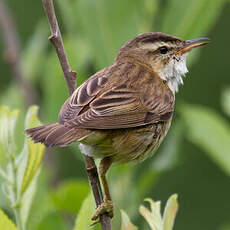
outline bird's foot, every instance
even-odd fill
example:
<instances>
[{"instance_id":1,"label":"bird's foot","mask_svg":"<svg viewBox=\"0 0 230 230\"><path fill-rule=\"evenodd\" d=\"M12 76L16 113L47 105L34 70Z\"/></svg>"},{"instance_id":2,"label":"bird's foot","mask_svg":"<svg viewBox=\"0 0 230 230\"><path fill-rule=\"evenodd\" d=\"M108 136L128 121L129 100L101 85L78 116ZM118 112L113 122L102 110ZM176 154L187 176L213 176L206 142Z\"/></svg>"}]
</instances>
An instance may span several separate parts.
<instances>
[{"instance_id":1,"label":"bird's foot","mask_svg":"<svg viewBox=\"0 0 230 230\"><path fill-rule=\"evenodd\" d=\"M112 220L113 216L113 202L110 200L105 198L103 202L103 203L100 204L96 209L91 218L91 220L96 221L99 217L99 216L104 214L107 213L108 213L108 214Z\"/></svg>"}]
</instances>

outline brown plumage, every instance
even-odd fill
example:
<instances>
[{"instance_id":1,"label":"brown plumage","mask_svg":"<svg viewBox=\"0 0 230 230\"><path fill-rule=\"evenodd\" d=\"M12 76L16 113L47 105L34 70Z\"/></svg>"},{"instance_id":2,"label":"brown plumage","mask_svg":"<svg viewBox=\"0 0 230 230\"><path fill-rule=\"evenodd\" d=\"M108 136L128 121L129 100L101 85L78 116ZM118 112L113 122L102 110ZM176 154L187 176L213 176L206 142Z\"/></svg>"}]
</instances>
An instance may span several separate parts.
<instances>
[{"instance_id":1,"label":"brown plumage","mask_svg":"<svg viewBox=\"0 0 230 230\"><path fill-rule=\"evenodd\" d=\"M30 136L35 142L41 142L48 146L66 146L76 141L80 142L80 148L83 153L96 157L102 157L99 171L105 191L105 201L102 206L97 209L92 219L96 219L98 215L106 211L111 205L111 199L105 177L105 173L113 162L123 163L135 160L142 160L149 156L157 149L167 132L170 126L174 109L175 96L174 94L182 80L181 76L187 71L185 64L185 53L195 47L206 43L202 42L197 46L197 41L204 41L204 39L189 41L184 41L175 37L160 33L147 33L138 36L124 45L120 50L114 62L111 66L105 68L92 76L79 87L75 91L67 100L62 107L59 116L59 122L26 130L26 134ZM110 213L112 216L112 209Z\"/></svg>"},{"instance_id":2,"label":"brown plumage","mask_svg":"<svg viewBox=\"0 0 230 230\"><path fill-rule=\"evenodd\" d=\"M131 59L130 60L120 61L109 67L97 73L79 87L65 103L61 109L59 116L59 122L52 124L27 130L26 133L36 142L41 142L48 146L65 146L70 144L75 141L80 140L87 145L87 139L91 139L93 135L98 132L101 136L111 136L110 132L115 139L115 133L120 137L127 134L126 128L130 128L130 132L134 130L138 130L143 127L152 127L159 123L159 127L164 127L163 124L171 118L174 107L174 95L164 82L153 72L149 66L134 62L136 61ZM105 156L111 156L122 162L129 161L129 154L124 155L123 158L117 156L117 150L110 147L107 149L111 152L105 153ZM134 154L141 155L138 151L130 151L131 156L130 160L135 159ZM94 154L101 156L105 149ZM135 146L138 141L133 141ZM135 148L130 145L130 150ZM122 79L119 77L122 73ZM116 132L112 131L116 128ZM134 140L134 135L131 136ZM97 131L99 129L104 131Z\"/></svg>"}]
</instances>

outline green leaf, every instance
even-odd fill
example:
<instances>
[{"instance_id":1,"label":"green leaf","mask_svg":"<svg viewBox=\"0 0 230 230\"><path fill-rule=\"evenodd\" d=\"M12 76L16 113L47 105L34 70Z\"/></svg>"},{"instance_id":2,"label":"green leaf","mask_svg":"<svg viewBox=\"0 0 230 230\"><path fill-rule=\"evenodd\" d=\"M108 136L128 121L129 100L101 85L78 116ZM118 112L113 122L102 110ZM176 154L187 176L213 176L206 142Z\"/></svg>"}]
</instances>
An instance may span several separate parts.
<instances>
[{"instance_id":1,"label":"green leaf","mask_svg":"<svg viewBox=\"0 0 230 230\"><path fill-rule=\"evenodd\" d=\"M67 99L68 95L67 89L65 85L65 82L61 68L56 54L53 49L52 51L48 56L47 54L46 62L44 65L41 82L43 93L43 95L45 99L42 106L43 110L41 112L45 114L46 121L50 122L54 122L57 119L58 113L60 110L61 105L64 103L65 99Z\"/></svg>"},{"instance_id":2,"label":"green leaf","mask_svg":"<svg viewBox=\"0 0 230 230\"><path fill-rule=\"evenodd\" d=\"M37 106L33 105L35 106L30 106L30 107L27 112L25 122L25 129L31 128L37 126L42 125L38 118L38 108L39 110L38 106Z\"/></svg>"},{"instance_id":3,"label":"green leaf","mask_svg":"<svg viewBox=\"0 0 230 230\"><path fill-rule=\"evenodd\" d=\"M25 77L33 81L39 77L40 77L42 67L43 63L46 58L45 56L46 54L46 49L48 44L49 29L45 20L41 20L37 25L34 32L30 38L29 36L29 40L26 45L26 46L23 51L21 61L22 59L22 68L24 72Z\"/></svg>"},{"instance_id":4,"label":"green leaf","mask_svg":"<svg viewBox=\"0 0 230 230\"><path fill-rule=\"evenodd\" d=\"M0 177L1 177L7 181L8 179L9 181L9 179L5 171L0 167Z\"/></svg>"},{"instance_id":5,"label":"green leaf","mask_svg":"<svg viewBox=\"0 0 230 230\"><path fill-rule=\"evenodd\" d=\"M230 230L230 222L229 224L225 224L219 228L217 229L220 230Z\"/></svg>"},{"instance_id":6,"label":"green leaf","mask_svg":"<svg viewBox=\"0 0 230 230\"><path fill-rule=\"evenodd\" d=\"M164 14L162 25L162 31L167 33L176 35L185 39L191 39L198 36L205 36L209 30L216 21L226 0L193 0L189 1L173 0L168 1L165 9Z\"/></svg>"},{"instance_id":7,"label":"green leaf","mask_svg":"<svg viewBox=\"0 0 230 230\"><path fill-rule=\"evenodd\" d=\"M32 212L31 214L30 211L30 210L32 203L36 190L38 177L40 173L40 169L38 169L36 173L30 182L27 188L21 198L21 211L22 221L25 226L27 222L27 220L29 215L33 216Z\"/></svg>"},{"instance_id":8,"label":"green leaf","mask_svg":"<svg viewBox=\"0 0 230 230\"><path fill-rule=\"evenodd\" d=\"M129 39L130 39L144 30L151 31L151 25L153 20L153 16L149 6L150 5L155 12L156 7L152 7L157 5L157 1L152 1L147 5L147 1L143 1L135 0L125 0L127 1L119 0L115 1L111 0L106 1L102 0L95 1L89 0L77 0L75 10L77 19L82 26L81 29L90 48L92 56L96 63L97 68L101 68L110 64L111 64L120 47ZM145 11L148 6L148 13Z\"/></svg>"},{"instance_id":9,"label":"green leaf","mask_svg":"<svg viewBox=\"0 0 230 230\"><path fill-rule=\"evenodd\" d=\"M61 1L63 0L59 0L57 1L59 8L57 9L59 9L66 29L72 34L77 32L76 28L78 27L77 23L76 22L76 15L73 2L74 2L73 0L69 0Z\"/></svg>"},{"instance_id":10,"label":"green leaf","mask_svg":"<svg viewBox=\"0 0 230 230\"><path fill-rule=\"evenodd\" d=\"M4 213L0 208L0 229L3 230L3 229L6 230L17 230L16 226L15 225Z\"/></svg>"},{"instance_id":11,"label":"green leaf","mask_svg":"<svg viewBox=\"0 0 230 230\"><path fill-rule=\"evenodd\" d=\"M27 223L27 229L30 229L37 230L38 226L42 227L38 229L42 229L43 226L44 228L45 223L47 223L47 227L52 225L49 223L55 221L53 216L56 214L57 218L59 218L60 219L62 215L56 208L53 204L53 202L50 197L50 169L47 167L42 167L42 170L39 170L40 172L37 182L36 189L36 193L33 200L29 214L28 220ZM54 223L54 226L49 228L50 229L56 229ZM26 196L26 191L23 197ZM51 218L50 222L47 220ZM66 229L70 229L68 228L63 228ZM58 220L55 222L59 222ZM28 190L30 189L29 187Z\"/></svg>"},{"instance_id":12,"label":"green leaf","mask_svg":"<svg viewBox=\"0 0 230 230\"><path fill-rule=\"evenodd\" d=\"M60 183L58 186L52 193L51 191L51 197L53 201L55 206L62 211L65 211L70 212L76 214L79 210L82 204L82 201L85 199L89 192L89 187L88 182L84 181L74 180L68 180Z\"/></svg>"},{"instance_id":13,"label":"green leaf","mask_svg":"<svg viewBox=\"0 0 230 230\"><path fill-rule=\"evenodd\" d=\"M164 212L163 217L161 215L161 203L160 201L156 201L156 202L151 199L145 199L145 201L149 202L150 206L150 210L145 207L141 205L139 209L140 213L144 217L151 228L151 230L172 230L173 228L175 217L178 209L177 196L178 195L174 194L168 199Z\"/></svg>"},{"instance_id":14,"label":"green leaf","mask_svg":"<svg viewBox=\"0 0 230 230\"><path fill-rule=\"evenodd\" d=\"M14 82L12 82L6 89L4 92L0 92L2 93L0 99L0 104L10 106L8 107L15 108L20 108L20 113L23 109L24 111L25 106L23 94L24 93L21 88L20 88L17 86L19 85Z\"/></svg>"},{"instance_id":15,"label":"green leaf","mask_svg":"<svg viewBox=\"0 0 230 230\"><path fill-rule=\"evenodd\" d=\"M4 106L0 106L0 148L5 154L9 153L11 154L15 152L14 132L15 126L19 111L18 110L14 110L10 111L8 107Z\"/></svg>"},{"instance_id":16,"label":"green leaf","mask_svg":"<svg viewBox=\"0 0 230 230\"><path fill-rule=\"evenodd\" d=\"M24 149L22 154L24 154L27 156L26 159L26 167L21 187L21 194L23 194L34 177L40 166L42 161L45 149L45 147L44 145L39 143L37 144L34 143L30 140L29 139Z\"/></svg>"},{"instance_id":17,"label":"green leaf","mask_svg":"<svg viewBox=\"0 0 230 230\"><path fill-rule=\"evenodd\" d=\"M177 194L171 195L167 202L166 205L164 212L163 219L163 230L172 230L173 228L174 223L175 219L178 209Z\"/></svg>"},{"instance_id":18,"label":"green leaf","mask_svg":"<svg viewBox=\"0 0 230 230\"><path fill-rule=\"evenodd\" d=\"M229 152L230 148L230 127L228 122L222 117L214 111L208 108L200 106L185 105L180 108L180 112L184 120L187 127L186 131L188 137L191 142L197 145L205 151L219 166L221 168L230 176L230 156Z\"/></svg>"},{"instance_id":19,"label":"green leaf","mask_svg":"<svg viewBox=\"0 0 230 230\"><path fill-rule=\"evenodd\" d=\"M44 155L45 147L44 145L40 143L36 144L31 140L25 136L25 140L24 147L22 151L19 155L16 160L17 170L17 193L18 201L20 201L20 206L21 220L24 226L26 224L30 209L33 198L35 193L38 176L40 172L40 167L43 156ZM41 125L41 123L38 119L37 115L38 111L38 106L31 106L28 110L25 121L25 129L30 128L36 126Z\"/></svg>"},{"instance_id":20,"label":"green leaf","mask_svg":"<svg viewBox=\"0 0 230 230\"><path fill-rule=\"evenodd\" d=\"M69 229L63 218L56 212L52 212L50 213L42 219L37 228L33 228L33 229L38 230L64 230Z\"/></svg>"},{"instance_id":21,"label":"green leaf","mask_svg":"<svg viewBox=\"0 0 230 230\"><path fill-rule=\"evenodd\" d=\"M224 112L230 117L230 87L229 87L225 89L224 89L222 93L221 101Z\"/></svg>"},{"instance_id":22,"label":"green leaf","mask_svg":"<svg viewBox=\"0 0 230 230\"><path fill-rule=\"evenodd\" d=\"M6 90L3 91L0 98L0 104L5 105L6 105L10 108L20 108L20 114L17 118L17 123L14 131L16 135L15 142L15 146L19 149L21 149L24 143L24 136L22 135L21 134L24 127L23 123L24 121L24 117L26 112L26 108L23 95L24 93L22 89L18 87L18 84L14 81L12 81L6 89ZM2 153L0 153L0 161L1 159L1 157ZM6 165L6 161L2 162ZM7 159L3 158L2 160L6 160ZM0 152L1 152L1 146L0 148ZM6 126L5 122L4 125L5 126Z\"/></svg>"},{"instance_id":23,"label":"green leaf","mask_svg":"<svg viewBox=\"0 0 230 230\"><path fill-rule=\"evenodd\" d=\"M24 155L24 160L26 161L26 167L23 174L23 178L21 183L19 186L21 194L23 194L34 177L41 164L45 149L44 145L40 143L35 144L34 142L27 137L25 137L25 143L24 148L21 154ZM26 116L25 125L25 129L41 125L41 123L38 119L37 115L38 111L38 107L36 106L31 106L28 111ZM21 167L24 168L25 164L25 162L23 163L22 163ZM20 169L20 164L19 167Z\"/></svg>"},{"instance_id":24,"label":"green leaf","mask_svg":"<svg viewBox=\"0 0 230 230\"><path fill-rule=\"evenodd\" d=\"M128 216L123 209L122 211L121 209L121 230L137 230L138 228L134 225L132 224Z\"/></svg>"},{"instance_id":25,"label":"green leaf","mask_svg":"<svg viewBox=\"0 0 230 230\"><path fill-rule=\"evenodd\" d=\"M68 55L69 60L72 68L77 71L77 84L78 86L81 84L89 77L88 72L86 72L87 67L86 69L85 67L88 66L90 61L91 61L91 57L90 50L86 42L85 43L85 38L82 36L67 36L69 37L64 37L64 41L66 52Z\"/></svg>"},{"instance_id":26,"label":"green leaf","mask_svg":"<svg viewBox=\"0 0 230 230\"><path fill-rule=\"evenodd\" d=\"M146 206L141 205L139 209L140 214L143 216L151 228L151 230L161 230L162 228L162 219L160 211L161 203L162 202L158 201L154 202L152 199L148 198L149 199L145 199L145 201L149 202L150 206L150 210L145 207Z\"/></svg>"},{"instance_id":27,"label":"green leaf","mask_svg":"<svg viewBox=\"0 0 230 230\"><path fill-rule=\"evenodd\" d=\"M74 230L85 230L94 229L94 226L90 226L92 223L91 219L91 215L92 215L95 209L95 204L91 192L84 201L80 210L77 217L75 225Z\"/></svg>"},{"instance_id":28,"label":"green leaf","mask_svg":"<svg viewBox=\"0 0 230 230\"><path fill-rule=\"evenodd\" d=\"M159 27L162 32L170 34L175 35L184 39L191 39L196 38L201 36L206 37L209 31L216 22L218 17L220 14L226 0L192 0L188 1L174 0L168 0L166 6L161 17L162 21L161 26ZM188 65L192 64L198 59L197 57L202 49L197 49L192 52L189 56L188 61Z\"/></svg>"}]
</instances>

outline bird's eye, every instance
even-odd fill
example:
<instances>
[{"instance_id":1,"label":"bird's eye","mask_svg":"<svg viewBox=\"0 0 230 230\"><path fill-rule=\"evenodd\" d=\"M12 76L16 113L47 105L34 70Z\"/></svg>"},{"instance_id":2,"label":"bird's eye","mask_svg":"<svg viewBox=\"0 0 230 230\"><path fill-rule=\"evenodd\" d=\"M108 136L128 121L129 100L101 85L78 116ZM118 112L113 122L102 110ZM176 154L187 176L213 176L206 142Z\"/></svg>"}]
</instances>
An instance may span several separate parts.
<instances>
[{"instance_id":1,"label":"bird's eye","mask_svg":"<svg viewBox=\"0 0 230 230\"><path fill-rule=\"evenodd\" d=\"M165 46L163 46L159 48L160 53L162 54L166 54L168 52L168 48Z\"/></svg>"}]
</instances>

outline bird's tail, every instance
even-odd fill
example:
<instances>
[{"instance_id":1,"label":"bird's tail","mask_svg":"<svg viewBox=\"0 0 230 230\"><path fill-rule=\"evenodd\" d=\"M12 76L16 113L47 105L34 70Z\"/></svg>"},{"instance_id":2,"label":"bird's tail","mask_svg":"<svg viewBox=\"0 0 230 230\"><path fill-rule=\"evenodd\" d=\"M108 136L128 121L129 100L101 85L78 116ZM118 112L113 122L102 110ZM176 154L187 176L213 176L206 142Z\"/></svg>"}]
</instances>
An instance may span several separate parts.
<instances>
[{"instance_id":1,"label":"bird's tail","mask_svg":"<svg viewBox=\"0 0 230 230\"><path fill-rule=\"evenodd\" d=\"M57 146L61 146L63 147L68 145L78 140L83 138L85 136L89 135L89 130L72 128L68 127L65 126L59 123L53 123L46 125L37 127L25 130L25 132L35 143L40 142L44 144L48 147Z\"/></svg>"}]
</instances>

